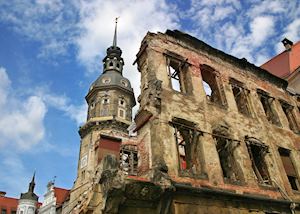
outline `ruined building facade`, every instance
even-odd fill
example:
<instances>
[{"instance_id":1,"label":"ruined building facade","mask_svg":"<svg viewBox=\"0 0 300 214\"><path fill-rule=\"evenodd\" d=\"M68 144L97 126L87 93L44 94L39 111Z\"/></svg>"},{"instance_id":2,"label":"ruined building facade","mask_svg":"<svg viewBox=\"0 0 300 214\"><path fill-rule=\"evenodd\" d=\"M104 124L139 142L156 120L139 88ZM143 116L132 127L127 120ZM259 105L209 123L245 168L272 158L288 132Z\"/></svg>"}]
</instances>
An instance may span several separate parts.
<instances>
[{"instance_id":1,"label":"ruined building facade","mask_svg":"<svg viewBox=\"0 0 300 214\"><path fill-rule=\"evenodd\" d=\"M131 107L135 104L131 88L119 84L123 77L116 67L109 67L110 60L122 67L119 49L115 45L107 50L108 55L104 60L104 72L92 86L86 98L89 105L89 114L87 123L79 130L82 138L77 179L62 213L205 213L300 213L300 134L299 109L300 103L286 90L287 82L248 62L244 59L239 59L211 47L198 39L178 31L168 31L164 33L148 33L143 40L135 62L141 75L141 93L138 99L140 106L134 119L136 136L131 138L125 129L130 125ZM101 113L104 107L106 94L110 96L110 113L104 117ZM126 116L122 118L117 109L121 107L120 98L125 100ZM112 79L109 83L104 80L107 75Z\"/></svg>"}]
</instances>

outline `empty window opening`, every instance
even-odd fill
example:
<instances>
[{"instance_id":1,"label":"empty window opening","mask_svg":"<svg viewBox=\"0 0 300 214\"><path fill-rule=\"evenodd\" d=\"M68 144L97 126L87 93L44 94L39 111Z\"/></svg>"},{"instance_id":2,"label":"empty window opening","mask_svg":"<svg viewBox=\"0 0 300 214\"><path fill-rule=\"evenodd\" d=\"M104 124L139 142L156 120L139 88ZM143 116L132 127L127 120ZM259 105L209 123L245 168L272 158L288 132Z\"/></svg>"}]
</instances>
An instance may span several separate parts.
<instances>
[{"instance_id":1,"label":"empty window opening","mask_svg":"<svg viewBox=\"0 0 300 214\"><path fill-rule=\"evenodd\" d=\"M230 81L233 93L236 103L237 107L239 112L245 115L250 116L250 106L248 94L249 94L249 90L243 88L243 84L236 80L232 79Z\"/></svg>"},{"instance_id":2,"label":"empty window opening","mask_svg":"<svg viewBox=\"0 0 300 214\"><path fill-rule=\"evenodd\" d=\"M218 83L218 79L217 74L215 70L209 66L205 65L201 65L200 70L201 68L202 81L206 95L208 100L214 103L221 105L225 105L225 98L224 93L220 86L222 86Z\"/></svg>"},{"instance_id":3,"label":"empty window opening","mask_svg":"<svg viewBox=\"0 0 300 214\"><path fill-rule=\"evenodd\" d=\"M120 168L124 173L130 175L137 175L138 169L138 155L137 146L133 145L124 145L121 147L120 154Z\"/></svg>"},{"instance_id":4,"label":"empty window opening","mask_svg":"<svg viewBox=\"0 0 300 214\"><path fill-rule=\"evenodd\" d=\"M265 155L266 155L268 151L268 147L264 145L257 140L254 140L246 139L246 142L248 151L252 164L252 168L257 179L258 183L263 184L271 185L271 181L267 165L265 159Z\"/></svg>"},{"instance_id":5,"label":"empty window opening","mask_svg":"<svg viewBox=\"0 0 300 214\"><path fill-rule=\"evenodd\" d=\"M286 149L282 148L279 148L278 150L281 158L282 160L283 166L285 170L287 176L292 189L295 190L300 190L299 181L297 177L296 171L291 159L290 155L290 151Z\"/></svg>"},{"instance_id":6,"label":"empty window opening","mask_svg":"<svg viewBox=\"0 0 300 214\"><path fill-rule=\"evenodd\" d=\"M281 105L284 112L289 123L289 127L292 131L297 132L299 131L297 123L295 116L293 112L293 106L292 106L285 102L281 102Z\"/></svg>"},{"instance_id":7,"label":"empty window opening","mask_svg":"<svg viewBox=\"0 0 300 214\"><path fill-rule=\"evenodd\" d=\"M118 62L116 66L118 68L120 68L120 64Z\"/></svg>"},{"instance_id":8,"label":"empty window opening","mask_svg":"<svg viewBox=\"0 0 300 214\"><path fill-rule=\"evenodd\" d=\"M203 87L204 85L204 90L208 99L210 99L212 92L212 90L208 83L207 83L204 81L202 81Z\"/></svg>"},{"instance_id":9,"label":"empty window opening","mask_svg":"<svg viewBox=\"0 0 300 214\"><path fill-rule=\"evenodd\" d=\"M119 100L119 105L123 107L125 107L126 103L124 99L122 98L120 99Z\"/></svg>"},{"instance_id":10,"label":"empty window opening","mask_svg":"<svg viewBox=\"0 0 300 214\"><path fill-rule=\"evenodd\" d=\"M189 172L193 174L196 174L199 167L197 165L197 147L200 133L194 128L195 124L192 122L187 121L183 119L178 118L174 118L172 123L175 130L174 134L177 147L178 150L179 168L181 171L185 171Z\"/></svg>"},{"instance_id":11,"label":"empty window opening","mask_svg":"<svg viewBox=\"0 0 300 214\"><path fill-rule=\"evenodd\" d=\"M113 62L110 62L109 65L111 68L113 66Z\"/></svg>"},{"instance_id":12,"label":"empty window opening","mask_svg":"<svg viewBox=\"0 0 300 214\"><path fill-rule=\"evenodd\" d=\"M259 94L260 100L261 102L266 116L268 121L273 124L280 126L279 118L278 117L273 107L273 104L274 98L271 97L267 95L267 93L262 91L258 91L258 96Z\"/></svg>"},{"instance_id":13,"label":"empty window opening","mask_svg":"<svg viewBox=\"0 0 300 214\"><path fill-rule=\"evenodd\" d=\"M186 65L186 63L182 61L173 59L171 58L167 58L167 62L168 74L170 79L170 83L173 90L184 93L186 93L187 90L186 89L187 84L186 83L186 69L184 68Z\"/></svg>"},{"instance_id":14,"label":"empty window opening","mask_svg":"<svg viewBox=\"0 0 300 214\"><path fill-rule=\"evenodd\" d=\"M224 137L220 134L215 132L213 132L214 139L216 144L216 147L218 154L223 175L224 179L224 181L233 182L237 182L241 181L236 163L234 156L234 149L239 145L238 142L234 141L230 139L225 136Z\"/></svg>"}]
</instances>

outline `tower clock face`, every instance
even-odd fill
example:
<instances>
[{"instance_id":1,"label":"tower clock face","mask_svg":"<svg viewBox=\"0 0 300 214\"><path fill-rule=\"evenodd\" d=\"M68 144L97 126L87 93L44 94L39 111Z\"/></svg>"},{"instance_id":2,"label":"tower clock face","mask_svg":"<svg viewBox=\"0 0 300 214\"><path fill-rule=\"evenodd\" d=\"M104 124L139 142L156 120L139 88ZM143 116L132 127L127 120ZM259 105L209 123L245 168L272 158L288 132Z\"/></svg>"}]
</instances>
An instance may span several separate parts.
<instances>
[{"instance_id":1,"label":"tower clock face","mask_svg":"<svg viewBox=\"0 0 300 214\"><path fill-rule=\"evenodd\" d=\"M128 82L124 79L122 79L121 82L122 85L126 87L128 86Z\"/></svg>"}]
</instances>

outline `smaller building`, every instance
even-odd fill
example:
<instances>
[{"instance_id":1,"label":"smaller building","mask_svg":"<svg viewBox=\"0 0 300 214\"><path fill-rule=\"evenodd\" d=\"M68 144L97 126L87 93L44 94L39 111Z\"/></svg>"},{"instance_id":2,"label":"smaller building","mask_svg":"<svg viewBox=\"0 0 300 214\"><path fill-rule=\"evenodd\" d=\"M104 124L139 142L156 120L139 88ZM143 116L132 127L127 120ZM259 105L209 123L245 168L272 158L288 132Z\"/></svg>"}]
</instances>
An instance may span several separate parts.
<instances>
[{"instance_id":1,"label":"smaller building","mask_svg":"<svg viewBox=\"0 0 300 214\"><path fill-rule=\"evenodd\" d=\"M264 63L261 67L265 69L274 75L288 81L288 91L294 94L300 94L300 41L294 44L294 43L286 38L282 40L282 42L285 48L285 50L281 53L275 56L268 61Z\"/></svg>"},{"instance_id":2,"label":"smaller building","mask_svg":"<svg viewBox=\"0 0 300 214\"><path fill-rule=\"evenodd\" d=\"M39 210L39 214L52 214L61 213L63 203L69 196L69 190L57 187L54 186L54 182L52 181L50 181L47 186L47 191L44 196L44 201L42 205Z\"/></svg>"},{"instance_id":3,"label":"smaller building","mask_svg":"<svg viewBox=\"0 0 300 214\"><path fill-rule=\"evenodd\" d=\"M28 191L25 193L21 193L21 195L19 201L17 210L17 214L35 214L38 206L38 196L34 193L35 181L35 174L34 174L31 181L29 185Z\"/></svg>"},{"instance_id":4,"label":"smaller building","mask_svg":"<svg viewBox=\"0 0 300 214\"><path fill-rule=\"evenodd\" d=\"M0 191L0 208L1 214L16 214L17 209L18 205L18 199L16 198L8 197L4 196L6 195L6 192Z\"/></svg>"}]
</instances>

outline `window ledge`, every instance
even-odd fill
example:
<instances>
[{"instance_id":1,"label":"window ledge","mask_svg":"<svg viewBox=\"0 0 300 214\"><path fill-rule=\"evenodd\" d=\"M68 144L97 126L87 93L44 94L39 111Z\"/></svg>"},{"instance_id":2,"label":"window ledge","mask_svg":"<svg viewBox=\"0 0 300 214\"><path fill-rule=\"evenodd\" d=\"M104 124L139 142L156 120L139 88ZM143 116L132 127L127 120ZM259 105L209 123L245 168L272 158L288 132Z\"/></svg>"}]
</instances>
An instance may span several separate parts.
<instances>
[{"instance_id":1,"label":"window ledge","mask_svg":"<svg viewBox=\"0 0 300 214\"><path fill-rule=\"evenodd\" d=\"M258 183L258 186L262 189L274 191L279 191L277 190L279 189L274 186L270 184L266 184Z\"/></svg>"},{"instance_id":2,"label":"window ledge","mask_svg":"<svg viewBox=\"0 0 300 214\"><path fill-rule=\"evenodd\" d=\"M232 181L228 179L224 178L224 183L227 184L239 186L245 186L245 182L241 181Z\"/></svg>"},{"instance_id":3,"label":"window ledge","mask_svg":"<svg viewBox=\"0 0 300 214\"><path fill-rule=\"evenodd\" d=\"M300 190L296 190L292 189L293 194L298 195L300 195Z\"/></svg>"},{"instance_id":4,"label":"window ledge","mask_svg":"<svg viewBox=\"0 0 300 214\"><path fill-rule=\"evenodd\" d=\"M187 177L199 179L208 180L208 177L207 173L194 174L194 173L187 170L180 170L179 172L179 176L182 177Z\"/></svg>"},{"instance_id":5,"label":"window ledge","mask_svg":"<svg viewBox=\"0 0 300 214\"><path fill-rule=\"evenodd\" d=\"M215 106L221 109L226 110L228 109L228 106L226 105L224 105L213 102L206 98L207 102L207 104Z\"/></svg>"}]
</instances>

